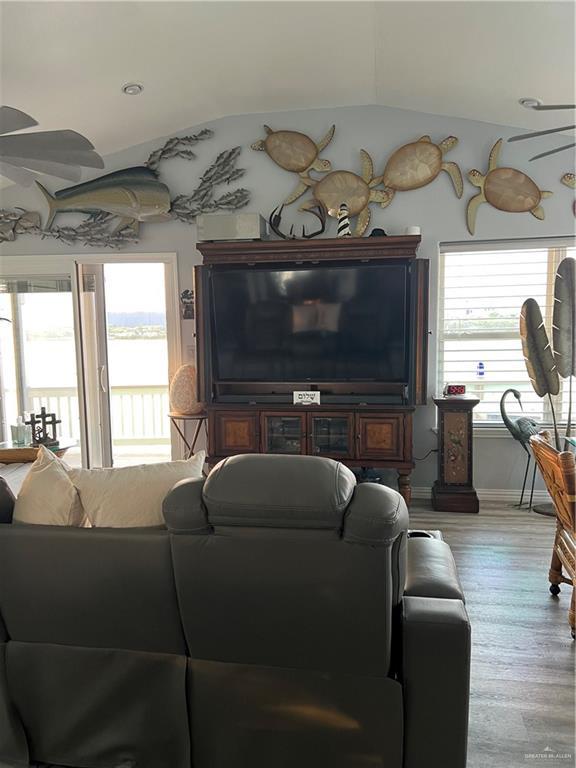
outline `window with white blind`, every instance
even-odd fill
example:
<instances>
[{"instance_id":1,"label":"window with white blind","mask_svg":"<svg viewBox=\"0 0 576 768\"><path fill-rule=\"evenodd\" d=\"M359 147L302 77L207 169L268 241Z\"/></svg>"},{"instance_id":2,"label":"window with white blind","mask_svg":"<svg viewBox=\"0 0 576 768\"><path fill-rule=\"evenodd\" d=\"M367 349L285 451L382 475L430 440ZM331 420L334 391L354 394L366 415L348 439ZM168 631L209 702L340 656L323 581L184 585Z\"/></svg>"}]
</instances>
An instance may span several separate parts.
<instances>
[{"instance_id":1,"label":"window with white blind","mask_svg":"<svg viewBox=\"0 0 576 768\"><path fill-rule=\"evenodd\" d=\"M438 361L438 392L447 383L466 383L467 394L478 397L480 402L474 411L475 423L489 426L501 426L500 399L507 387L520 391L524 413L534 418L543 425L552 423L548 398L541 399L534 393L526 372L519 334L519 315L522 304L529 296L538 300L550 339L552 322L554 278L558 263L567 256L576 257L576 248L573 242L551 240L547 242L538 240L533 244L486 244L473 250L449 244L440 248ZM568 383L561 380L561 390L554 405L558 421L566 421L568 405ZM521 413L514 396L507 398L507 410L514 417Z\"/></svg>"}]
</instances>

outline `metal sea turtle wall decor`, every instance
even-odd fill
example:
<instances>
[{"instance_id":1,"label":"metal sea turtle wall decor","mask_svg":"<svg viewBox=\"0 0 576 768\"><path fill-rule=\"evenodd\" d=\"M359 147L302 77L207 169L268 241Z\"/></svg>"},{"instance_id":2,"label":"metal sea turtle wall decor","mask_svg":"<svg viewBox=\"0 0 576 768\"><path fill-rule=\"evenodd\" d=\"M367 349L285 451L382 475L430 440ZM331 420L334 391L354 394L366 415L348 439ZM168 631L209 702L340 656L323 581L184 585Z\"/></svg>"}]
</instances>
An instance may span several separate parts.
<instances>
[{"instance_id":1,"label":"metal sea turtle wall decor","mask_svg":"<svg viewBox=\"0 0 576 768\"><path fill-rule=\"evenodd\" d=\"M388 194L390 203L396 191L405 191L417 189L430 184L443 171L448 174L453 184L457 197L461 198L463 191L463 183L462 176L459 166L454 162L444 161L444 155L458 144L458 139L451 135L438 144L433 143L429 135L424 135L416 141L404 145L395 151L387 161L382 177L382 182Z\"/></svg>"},{"instance_id":2,"label":"metal sea turtle wall decor","mask_svg":"<svg viewBox=\"0 0 576 768\"><path fill-rule=\"evenodd\" d=\"M352 217L357 216L355 235L360 237L365 231L371 219L369 204L375 202L380 204L383 208L390 204L396 192L420 188L430 183L444 170L450 177L458 197L462 197L463 189L462 173L456 163L444 160L444 154L456 146L458 139L452 135L435 145L428 134L397 149L389 159L381 176L374 176L373 163L370 156L365 150L361 150L362 170L360 175L348 170L333 170L330 161L320 158L320 154L332 140L335 129L334 125L318 143L299 131L282 130L276 131L264 125L267 136L250 145L253 150L265 152L280 167L299 176L298 184L291 194L283 201L282 205L293 203L310 189L314 197L302 205L299 210L304 211L323 206L331 217L337 218L338 210L342 203L346 204ZM320 179L314 176L312 172L328 174Z\"/></svg>"},{"instance_id":3,"label":"metal sea turtle wall decor","mask_svg":"<svg viewBox=\"0 0 576 768\"><path fill-rule=\"evenodd\" d=\"M332 140L335 130L334 124L322 139L316 143L307 135L297 131L285 130L274 131L269 126L264 125L266 137L253 143L250 147L256 151L264 151L280 167L287 171L296 173L303 179L308 178L312 170L322 173L330 172L332 167L329 160L322 159L318 156ZM304 181L300 181L294 191L283 201L283 206L293 202L306 192L308 186Z\"/></svg>"},{"instance_id":4,"label":"metal sea turtle wall decor","mask_svg":"<svg viewBox=\"0 0 576 768\"><path fill-rule=\"evenodd\" d=\"M538 219L543 220L545 216L544 210L540 204L541 200L552 195L551 191L542 191L528 175L516 169L507 167L498 167L498 161L503 141L499 139L494 145L490 153L487 173L483 174L475 169L469 171L468 178L473 185L480 188L480 192L469 200L466 213L467 225L470 234L474 236L477 211L479 206L485 202L502 211L512 213L529 212Z\"/></svg>"},{"instance_id":5,"label":"metal sea turtle wall decor","mask_svg":"<svg viewBox=\"0 0 576 768\"><path fill-rule=\"evenodd\" d=\"M572 189L576 189L576 173L567 173L562 176L561 181L563 184ZM574 201L572 206L574 215L576 216L576 201Z\"/></svg>"},{"instance_id":6,"label":"metal sea turtle wall decor","mask_svg":"<svg viewBox=\"0 0 576 768\"><path fill-rule=\"evenodd\" d=\"M308 177L303 179L303 183L312 190L313 199L300 206L301 211L308 210L319 205L323 206L331 217L338 218L339 209L343 203L347 205L350 217L357 216L355 231L355 236L362 236L369 224L371 216L369 204L375 202L384 207L389 204L389 196L386 191L374 189L382 182L382 176L374 177L373 163L369 153L362 149L360 153L361 157L361 175L345 170L332 171L319 181Z\"/></svg>"},{"instance_id":7,"label":"metal sea turtle wall decor","mask_svg":"<svg viewBox=\"0 0 576 768\"><path fill-rule=\"evenodd\" d=\"M463 182L462 173L457 163L445 159L445 155L458 145L458 137L449 136L435 144L428 134L401 146L392 153L386 162L381 176L374 176L372 160L366 150L361 150L362 172L358 174L348 170L332 170L330 162L319 156L334 136L334 125L318 143L299 131L273 130L265 125L266 137L252 144L252 149L265 152L280 167L299 176L297 187L281 204L288 205L310 190L313 197L300 206L299 211L308 211L319 206L325 208L330 216L336 218L338 209L343 202L347 205L351 216L357 217L354 235L362 236L370 221L370 203L379 203L383 209L390 204L397 192L419 189L431 183L444 171L450 178L457 197L463 196ZM499 210L511 213L530 212L535 218L544 219L544 211L540 201L553 193L541 190L527 174L515 168L498 167L498 159L502 143L499 139L491 150L488 170L483 174L474 169L468 173L469 182L481 190L468 203L466 216L469 233L474 234L478 206L485 201ZM561 179L564 184L574 187L575 174L567 174ZM326 174L319 178L316 174Z\"/></svg>"}]
</instances>

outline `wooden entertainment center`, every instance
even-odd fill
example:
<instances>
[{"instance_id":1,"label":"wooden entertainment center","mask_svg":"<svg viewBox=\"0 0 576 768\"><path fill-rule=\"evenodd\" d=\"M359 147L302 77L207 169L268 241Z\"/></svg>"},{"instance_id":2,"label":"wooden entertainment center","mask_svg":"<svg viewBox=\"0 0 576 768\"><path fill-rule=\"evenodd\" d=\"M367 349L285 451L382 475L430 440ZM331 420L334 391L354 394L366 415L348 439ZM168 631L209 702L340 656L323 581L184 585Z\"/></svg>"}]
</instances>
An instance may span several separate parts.
<instances>
[{"instance_id":1,"label":"wooden entertainment center","mask_svg":"<svg viewBox=\"0 0 576 768\"><path fill-rule=\"evenodd\" d=\"M259 452L320 455L337 459L354 468L389 468L397 471L399 491L408 503L411 495L410 476L414 466L412 442L412 419L415 406L426 403L428 287L428 260L416 259L420 236L242 242L200 243L196 246L204 257L203 266L196 267L196 297L198 329L199 398L205 402L209 420L208 461L211 465L230 455ZM246 387L245 395L230 396L224 383L218 382L211 359L212 332L210 302L210 269L222 265L234 265L247 269L264 264L286 265L285 268L348 263L352 265L388 262L409 265L412 314L410 332L410 381L402 387L398 384L383 388L379 403L366 382L354 382L354 397L344 394L344 385L332 384L329 396L324 396L322 383L303 385L297 382L259 382ZM295 388L321 391L322 405L292 405L292 392Z\"/></svg>"}]
</instances>

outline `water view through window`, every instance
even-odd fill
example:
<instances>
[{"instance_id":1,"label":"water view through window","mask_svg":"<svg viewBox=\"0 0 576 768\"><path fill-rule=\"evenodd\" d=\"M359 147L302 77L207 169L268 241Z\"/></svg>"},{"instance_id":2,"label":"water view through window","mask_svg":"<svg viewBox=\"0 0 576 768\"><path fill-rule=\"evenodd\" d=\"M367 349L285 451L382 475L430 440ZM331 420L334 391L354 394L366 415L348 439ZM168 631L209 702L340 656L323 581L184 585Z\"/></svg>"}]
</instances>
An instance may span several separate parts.
<instances>
[{"instance_id":1,"label":"water view through window","mask_svg":"<svg viewBox=\"0 0 576 768\"><path fill-rule=\"evenodd\" d=\"M168 415L168 365L164 265L159 263L122 264L105 264L104 270L107 337L113 460L114 466L170 460L171 453Z\"/></svg>"}]
</instances>

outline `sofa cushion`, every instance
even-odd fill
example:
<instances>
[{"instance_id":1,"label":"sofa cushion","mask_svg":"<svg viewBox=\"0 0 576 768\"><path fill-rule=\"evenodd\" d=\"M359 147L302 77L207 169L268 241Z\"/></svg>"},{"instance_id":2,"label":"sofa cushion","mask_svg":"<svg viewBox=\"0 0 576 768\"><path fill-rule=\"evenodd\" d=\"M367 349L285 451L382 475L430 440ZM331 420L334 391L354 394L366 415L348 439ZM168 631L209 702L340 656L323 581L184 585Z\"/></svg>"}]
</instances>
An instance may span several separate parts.
<instances>
[{"instance_id":1,"label":"sofa cushion","mask_svg":"<svg viewBox=\"0 0 576 768\"><path fill-rule=\"evenodd\" d=\"M354 475L346 466L331 459L308 456L291 456L258 454L235 456L222 461L212 470L205 483L203 490L204 503L207 509L209 522L214 525L235 526L258 526L284 528L342 529L343 517L352 496L356 483Z\"/></svg>"},{"instance_id":2,"label":"sofa cushion","mask_svg":"<svg viewBox=\"0 0 576 768\"><path fill-rule=\"evenodd\" d=\"M41 445L36 460L32 465L23 482L14 506L13 523L71 526L81 526L85 524L86 516L83 509L78 492L68 476L67 467L54 453Z\"/></svg>"},{"instance_id":3,"label":"sofa cushion","mask_svg":"<svg viewBox=\"0 0 576 768\"><path fill-rule=\"evenodd\" d=\"M113 528L142 527L163 525L162 503L165 496L177 482L189 478L201 478L206 452L200 451L188 460L115 468L91 469L70 469L67 475L79 492L81 501L92 526Z\"/></svg>"}]
</instances>

